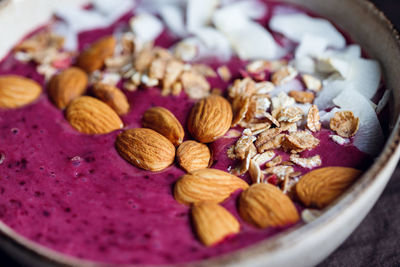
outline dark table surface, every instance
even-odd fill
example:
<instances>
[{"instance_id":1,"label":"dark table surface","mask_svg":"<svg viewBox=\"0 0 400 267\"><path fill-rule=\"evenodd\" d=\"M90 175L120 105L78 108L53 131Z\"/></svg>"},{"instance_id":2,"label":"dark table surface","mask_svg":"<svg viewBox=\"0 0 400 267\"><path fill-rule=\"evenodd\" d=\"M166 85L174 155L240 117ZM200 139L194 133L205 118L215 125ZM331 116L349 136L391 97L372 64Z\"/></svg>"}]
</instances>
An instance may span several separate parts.
<instances>
[{"instance_id":1,"label":"dark table surface","mask_svg":"<svg viewBox=\"0 0 400 267\"><path fill-rule=\"evenodd\" d=\"M396 170L382 195L374 207L357 229L353 233L335 252L319 265L319 267L328 267L349 266L353 267L380 266L400 266L400 165L398 165ZM388 17L399 30L400 28L400 0L372 0ZM22 267L9 257L4 252L0 251L0 266L15 267Z\"/></svg>"}]
</instances>

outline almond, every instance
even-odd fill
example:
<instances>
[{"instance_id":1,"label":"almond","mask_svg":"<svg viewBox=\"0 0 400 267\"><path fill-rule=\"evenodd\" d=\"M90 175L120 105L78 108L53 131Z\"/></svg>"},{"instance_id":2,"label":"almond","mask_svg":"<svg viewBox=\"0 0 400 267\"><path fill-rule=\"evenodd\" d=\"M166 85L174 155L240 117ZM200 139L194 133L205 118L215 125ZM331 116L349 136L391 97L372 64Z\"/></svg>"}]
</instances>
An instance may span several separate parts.
<instances>
[{"instance_id":1,"label":"almond","mask_svg":"<svg viewBox=\"0 0 400 267\"><path fill-rule=\"evenodd\" d=\"M105 134L123 127L123 123L117 114L108 105L97 99L89 96L82 96L73 100L68 106L66 110L66 117L68 121L74 128L80 132L88 134Z\"/></svg>"},{"instance_id":2,"label":"almond","mask_svg":"<svg viewBox=\"0 0 400 267\"><path fill-rule=\"evenodd\" d=\"M49 95L51 99L55 104L58 108L63 109L74 99L82 95L86 90L88 82L88 78L86 73L79 68L75 67L71 67L66 69L59 74L52 77L49 83Z\"/></svg>"},{"instance_id":3,"label":"almond","mask_svg":"<svg viewBox=\"0 0 400 267\"><path fill-rule=\"evenodd\" d=\"M161 107L154 107L149 109L145 112L143 117L142 122L143 127L152 129L163 135L167 138L176 146L182 143L184 136L184 132L183 128L181 124L177 119L168 109Z\"/></svg>"},{"instance_id":4,"label":"almond","mask_svg":"<svg viewBox=\"0 0 400 267\"><path fill-rule=\"evenodd\" d=\"M296 191L297 195L303 204L308 207L312 207L323 208L327 206L337 198L341 194L361 175L361 171L352 168L344 167L325 167L309 172L302 177L296 185Z\"/></svg>"},{"instance_id":5,"label":"almond","mask_svg":"<svg viewBox=\"0 0 400 267\"><path fill-rule=\"evenodd\" d=\"M229 236L238 233L240 230L240 225L237 219L227 210L223 207L216 203L210 202L201 202L193 205L192 211L193 223L197 234L202 243L207 246L211 246L216 244L220 242Z\"/></svg>"},{"instance_id":6,"label":"almond","mask_svg":"<svg viewBox=\"0 0 400 267\"><path fill-rule=\"evenodd\" d=\"M299 215L293 203L288 196L286 196L280 189L270 184L260 183L258 184L254 184L241 193L239 200L239 214L244 220L260 228L283 226L295 223L299 220Z\"/></svg>"},{"instance_id":7,"label":"almond","mask_svg":"<svg viewBox=\"0 0 400 267\"><path fill-rule=\"evenodd\" d=\"M143 169L153 171L159 171L164 169L173 163L175 155L175 147L167 138L153 130L145 128L138 128L134 129L131 129L124 131L118 135L115 144L117 150L121 156L131 164Z\"/></svg>"},{"instance_id":8,"label":"almond","mask_svg":"<svg viewBox=\"0 0 400 267\"><path fill-rule=\"evenodd\" d=\"M203 143L208 143L214 141L225 134L229 130L232 120L232 111L231 106L228 101L224 98L220 96L216 95L213 95L201 100L194 105L189 116L188 123L188 129L195 139Z\"/></svg>"},{"instance_id":9,"label":"almond","mask_svg":"<svg viewBox=\"0 0 400 267\"><path fill-rule=\"evenodd\" d=\"M41 86L36 82L30 79L21 76L13 75L5 75L0 77L0 108L18 108L26 105L31 103L38 98L41 93Z\"/></svg>"},{"instance_id":10,"label":"almond","mask_svg":"<svg viewBox=\"0 0 400 267\"><path fill-rule=\"evenodd\" d=\"M113 56L115 47L116 46L116 42L115 38L111 36L106 37L102 38L94 43L87 49L80 54L77 59L77 65L81 68L85 70L86 72L91 73L97 70L102 68L104 64L106 59Z\"/></svg>"},{"instance_id":11,"label":"almond","mask_svg":"<svg viewBox=\"0 0 400 267\"><path fill-rule=\"evenodd\" d=\"M231 174L220 170L207 168L199 170L186 174L179 179L174 188L174 196L177 201L184 204L196 203L202 201L208 201L221 202L228 198L232 193L239 189L244 189L248 188L248 184L243 180Z\"/></svg>"},{"instance_id":12,"label":"almond","mask_svg":"<svg viewBox=\"0 0 400 267\"><path fill-rule=\"evenodd\" d=\"M178 148L176 154L178 163L182 168L188 172L192 172L201 169L206 168L209 166L211 155L209 148L205 145L201 143L194 141L190 140L182 143Z\"/></svg>"},{"instance_id":13,"label":"almond","mask_svg":"<svg viewBox=\"0 0 400 267\"><path fill-rule=\"evenodd\" d=\"M114 110L115 110L118 115L123 115L127 113L128 113L130 107L127 98L123 92L121 90L114 86L109 84L103 83L96 83L93 87L93 94L98 98L104 102Z\"/></svg>"}]
</instances>

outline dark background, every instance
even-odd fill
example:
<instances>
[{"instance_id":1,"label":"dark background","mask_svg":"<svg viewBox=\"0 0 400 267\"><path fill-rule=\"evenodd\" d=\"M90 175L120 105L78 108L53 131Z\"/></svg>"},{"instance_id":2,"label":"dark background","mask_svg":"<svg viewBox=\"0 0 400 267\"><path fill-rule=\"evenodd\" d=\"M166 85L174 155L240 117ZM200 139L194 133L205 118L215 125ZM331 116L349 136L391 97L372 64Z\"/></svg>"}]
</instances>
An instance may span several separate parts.
<instances>
[{"instance_id":1,"label":"dark background","mask_svg":"<svg viewBox=\"0 0 400 267\"><path fill-rule=\"evenodd\" d=\"M356 230L335 252L319 265L319 267L330 267L349 266L353 267L380 266L400 266L400 166L399 164L384 192L372 210ZM376 5L380 9L384 12L397 28L400 29L400 0L372 0ZM0 266L15 267L22 267L2 252L0 250Z\"/></svg>"}]
</instances>

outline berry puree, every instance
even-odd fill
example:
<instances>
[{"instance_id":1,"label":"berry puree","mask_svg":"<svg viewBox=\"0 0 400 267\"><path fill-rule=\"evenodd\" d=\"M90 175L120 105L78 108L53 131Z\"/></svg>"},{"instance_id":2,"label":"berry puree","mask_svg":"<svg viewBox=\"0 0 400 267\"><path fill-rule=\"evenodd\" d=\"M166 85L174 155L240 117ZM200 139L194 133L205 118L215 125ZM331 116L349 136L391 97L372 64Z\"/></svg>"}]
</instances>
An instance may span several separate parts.
<instances>
[{"instance_id":1,"label":"berry puree","mask_svg":"<svg viewBox=\"0 0 400 267\"><path fill-rule=\"evenodd\" d=\"M168 264L190 262L217 256L255 244L283 230L279 228L259 229L243 221L238 215L236 207L238 192L222 203L241 223L241 232L214 246L208 247L201 244L191 226L190 207L173 200L173 185L185 172L175 164L160 172L152 172L139 169L125 161L115 150L115 141L118 131L103 135L85 135L73 129L65 119L63 112L52 103L43 88L42 96L33 104L17 109L0 109L0 219L19 234L44 246L74 257L109 263ZM132 92L124 91L130 103L131 111L122 117L124 129L140 127L143 113L152 106L161 106L170 110L185 127L189 112L195 102L183 93L179 96L161 96L159 88L148 88ZM340 146L328 136L334 133L326 128L313 135L320 139L320 145L313 150L300 153L304 157L320 155L323 166L347 166L364 170L370 160L369 156L350 144ZM17 74L34 79L45 88L44 77L37 73L34 63L20 63L10 53L0 64L0 74ZM212 167L226 171L234 166L234 162L227 157L227 150L238 138L222 138L210 145L214 158ZM109 27L80 33L79 38L80 50L99 38L114 33L116 29L126 26L131 13ZM221 63L215 60L203 62L215 68L223 64L229 66L233 78L241 78L240 72L247 62L234 58L227 63ZM177 40L165 30L154 43L159 46L168 47ZM217 77L208 79L212 88L220 88L225 91L229 83ZM289 6L270 4L269 9L286 7L292 13L296 8ZM289 47L294 44L277 34L280 43ZM269 11L267 16L260 21L266 26L271 15ZM295 166L295 170L305 173L309 170ZM284 160L288 160L288 154L280 152ZM185 140L191 138L186 131ZM246 175L245 180L250 181Z\"/></svg>"}]
</instances>

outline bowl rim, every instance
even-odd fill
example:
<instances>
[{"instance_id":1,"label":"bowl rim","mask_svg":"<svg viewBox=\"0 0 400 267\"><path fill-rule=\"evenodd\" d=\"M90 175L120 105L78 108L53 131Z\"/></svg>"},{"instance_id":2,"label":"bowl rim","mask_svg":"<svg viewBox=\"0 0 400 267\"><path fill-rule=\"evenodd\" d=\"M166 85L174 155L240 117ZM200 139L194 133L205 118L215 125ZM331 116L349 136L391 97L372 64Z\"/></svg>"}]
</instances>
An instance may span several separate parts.
<instances>
[{"instance_id":1,"label":"bowl rim","mask_svg":"<svg viewBox=\"0 0 400 267\"><path fill-rule=\"evenodd\" d=\"M289 237L298 242L300 237L308 233L315 228L323 228L332 222L334 218L344 210L352 206L353 203L363 195L366 190L373 186L374 182L380 179L379 174L386 170L391 172L390 165L393 161L397 162L400 155L400 115L398 115L396 121L382 150L376 160L351 187L329 206L323 210L323 214L315 220L309 223L294 226L287 230L274 236L247 247L215 257L209 259L198 261L172 265L175 266L222 266L236 263L241 259L253 257L266 251L271 252L277 251L288 245L279 241L284 237ZM19 234L0 220L0 245L7 251L18 249L18 254L51 264L67 266L97 267L110 266L110 264L90 260L86 260L71 256L61 253L30 240ZM377 21L383 22L385 28L391 32L391 36L397 44L397 49L400 49L400 35L392 23L381 10L368 0L353 0L359 5L368 9ZM13 0L5 0L0 3L0 10L7 8ZM153 265L115 264L115 266L125 267L132 266L155 266ZM173 266L171 265L154 265L157 266ZM351 194L351 198L345 198Z\"/></svg>"}]
</instances>

